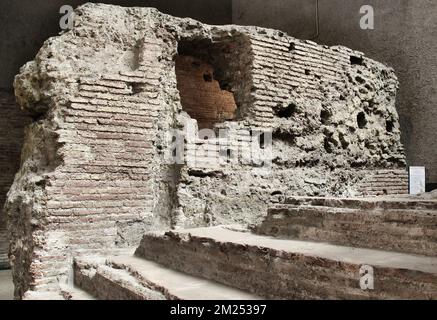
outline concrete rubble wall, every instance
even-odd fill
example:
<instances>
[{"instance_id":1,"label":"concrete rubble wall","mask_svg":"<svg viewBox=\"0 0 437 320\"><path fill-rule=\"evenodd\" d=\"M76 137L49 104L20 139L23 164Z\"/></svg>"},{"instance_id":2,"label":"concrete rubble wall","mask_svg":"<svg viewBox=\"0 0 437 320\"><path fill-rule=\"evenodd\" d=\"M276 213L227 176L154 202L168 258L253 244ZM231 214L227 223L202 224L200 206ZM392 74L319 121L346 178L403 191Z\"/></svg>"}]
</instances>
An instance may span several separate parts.
<instances>
[{"instance_id":1,"label":"concrete rubble wall","mask_svg":"<svg viewBox=\"0 0 437 320\"><path fill-rule=\"evenodd\" d=\"M427 182L430 188L437 186L437 124L435 120L437 116L437 97L434 80L437 76L437 63L435 57L437 46L435 31L437 27L437 2L430 0L421 1L411 0L392 0L388 1L370 0L338 0L318 1L319 33L316 29L316 1L300 0L277 0L273 1L257 0L233 0L233 23L241 25L254 25L278 29L290 33L299 38L310 39L328 45L340 44L365 52L367 56L392 66L396 71L400 84L396 107L399 115L402 132L402 141L406 150L407 163L411 166L427 166ZM359 24L363 15L360 9L364 5L374 7L374 29L362 29Z\"/></svg>"},{"instance_id":2,"label":"concrete rubble wall","mask_svg":"<svg viewBox=\"0 0 437 320\"><path fill-rule=\"evenodd\" d=\"M78 254L89 254L94 251L136 246L145 231L233 222L254 223L265 215L268 204L277 201L286 193L305 195L354 195L378 193L404 193L406 189L405 163L397 115L394 105L398 83L393 70L345 47L325 47L309 41L298 40L278 31L254 27L224 26L209 26L190 19L174 18L150 8L126 8L105 5L87 4L76 9L74 29L46 41L34 60L25 65L15 79L15 91L19 104L34 115L35 121L27 127L22 164L8 196L7 205L12 262L16 296L21 297L28 290L56 290L59 284L68 281L72 269L71 256ZM214 68L213 77L219 81L221 89L233 93L237 109L230 119L214 126L227 130L226 143L217 147L219 139L203 140L186 136L185 164L174 164L166 160L173 147L167 133L174 129L197 133L198 123L183 110L175 67L178 54L202 60ZM251 148L258 147L254 152L261 155L271 152L274 162L255 161L236 151ZM272 140L272 148L264 146L257 130L264 131ZM213 152L199 158L198 150L211 147Z\"/></svg>"}]
</instances>

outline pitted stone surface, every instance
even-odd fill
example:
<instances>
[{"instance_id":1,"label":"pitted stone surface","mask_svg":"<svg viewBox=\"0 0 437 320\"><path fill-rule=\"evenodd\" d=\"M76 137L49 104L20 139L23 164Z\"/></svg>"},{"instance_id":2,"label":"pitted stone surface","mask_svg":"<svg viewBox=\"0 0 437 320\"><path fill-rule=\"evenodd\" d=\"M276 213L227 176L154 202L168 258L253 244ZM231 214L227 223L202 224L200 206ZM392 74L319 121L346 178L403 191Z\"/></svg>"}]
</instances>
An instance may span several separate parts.
<instances>
[{"instance_id":1,"label":"pitted stone surface","mask_svg":"<svg viewBox=\"0 0 437 320\"><path fill-rule=\"evenodd\" d=\"M214 227L190 229L161 233L156 232L145 235L136 252L137 256L152 260L170 268L230 285L270 298L281 299L437 299L437 258L375 250L333 245L327 243L281 239L238 231L236 227L218 226ZM360 269L363 265L374 268L374 290L363 290L360 286Z\"/></svg>"}]
</instances>

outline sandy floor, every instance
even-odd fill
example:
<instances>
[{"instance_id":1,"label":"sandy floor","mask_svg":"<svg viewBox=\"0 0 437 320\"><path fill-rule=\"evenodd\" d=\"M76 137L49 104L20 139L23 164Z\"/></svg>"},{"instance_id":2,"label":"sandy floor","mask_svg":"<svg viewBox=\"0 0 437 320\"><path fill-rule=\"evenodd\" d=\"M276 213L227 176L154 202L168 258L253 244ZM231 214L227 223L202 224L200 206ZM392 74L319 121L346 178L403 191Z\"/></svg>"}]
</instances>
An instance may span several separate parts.
<instances>
[{"instance_id":1,"label":"sandy floor","mask_svg":"<svg viewBox=\"0 0 437 320\"><path fill-rule=\"evenodd\" d=\"M11 272L10 270L0 270L0 300L12 300L13 298L13 286Z\"/></svg>"}]
</instances>

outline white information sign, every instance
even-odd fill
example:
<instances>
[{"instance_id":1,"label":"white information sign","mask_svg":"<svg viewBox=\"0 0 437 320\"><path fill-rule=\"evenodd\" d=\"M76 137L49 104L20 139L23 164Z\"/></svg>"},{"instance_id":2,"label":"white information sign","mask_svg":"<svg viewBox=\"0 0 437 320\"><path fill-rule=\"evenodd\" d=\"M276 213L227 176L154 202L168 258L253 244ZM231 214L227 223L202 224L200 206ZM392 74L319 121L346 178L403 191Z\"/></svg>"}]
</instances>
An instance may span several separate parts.
<instances>
[{"instance_id":1,"label":"white information sign","mask_svg":"<svg viewBox=\"0 0 437 320\"><path fill-rule=\"evenodd\" d=\"M409 167L409 193L415 195L413 194L418 194L426 192L425 191L425 167L414 166L410 166L412 167Z\"/></svg>"}]
</instances>

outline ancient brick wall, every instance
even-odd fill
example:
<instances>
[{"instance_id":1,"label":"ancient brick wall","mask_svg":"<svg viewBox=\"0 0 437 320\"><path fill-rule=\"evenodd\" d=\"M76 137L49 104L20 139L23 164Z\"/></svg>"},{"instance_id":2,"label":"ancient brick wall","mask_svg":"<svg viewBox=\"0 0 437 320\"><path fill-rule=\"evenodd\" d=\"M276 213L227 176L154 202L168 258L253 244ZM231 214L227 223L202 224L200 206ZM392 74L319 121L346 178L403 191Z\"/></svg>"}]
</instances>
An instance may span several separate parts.
<instances>
[{"instance_id":1,"label":"ancient brick wall","mask_svg":"<svg viewBox=\"0 0 437 320\"><path fill-rule=\"evenodd\" d=\"M26 143L24 147L24 162L7 203L12 248L11 257L17 296L21 296L29 289L35 290L56 289L59 283L67 282L70 273L72 254L90 254L96 250L110 250L119 247L134 247L140 240L145 231L169 228L171 213L169 209L171 179L166 167L161 167L162 144L158 129L165 130L168 120L160 99L165 99L169 83L162 85L160 81L166 81L167 60L158 60L162 55L163 48L162 41L152 37L143 37L135 40L131 64L121 66L120 71L110 72L100 65L98 70L69 74L58 87L52 89L56 97L41 98L38 106L43 109L37 121L27 128ZM17 89L30 77L37 83L42 83L32 71L36 65L29 64L15 82ZM40 112L39 108L26 106L31 112ZM115 54L117 58L125 51L121 49ZM60 67L58 61L51 61L56 68ZM26 197L27 190L31 190L31 198Z\"/></svg>"},{"instance_id":2,"label":"ancient brick wall","mask_svg":"<svg viewBox=\"0 0 437 320\"><path fill-rule=\"evenodd\" d=\"M393 70L348 48L320 46L313 42L297 40L279 32L261 34L248 29L245 36L248 40L244 56L250 69L245 69L246 85L251 88L245 98L246 104L239 104L245 117L237 118L239 125L226 123L228 133L228 141L224 144L216 140L203 142L196 141L188 146L190 156L197 155L198 160L195 164L188 162L188 169L182 169L182 184L186 184L179 196L179 202L185 214L177 220L182 226L191 226L250 221L256 223L267 209L267 204L276 201L286 195L345 196L393 194L406 194L408 182L395 102L398 83ZM271 133L273 146L271 167L253 172L261 163L243 159L237 150L253 150L257 153L262 153L261 147L256 150L257 139L247 134L256 130L266 130ZM227 160L226 149L236 157ZM195 166L204 168L203 172L194 171Z\"/></svg>"},{"instance_id":3,"label":"ancient brick wall","mask_svg":"<svg viewBox=\"0 0 437 320\"><path fill-rule=\"evenodd\" d=\"M248 224L256 222L266 214L267 206L286 195L360 195L365 172L384 170L403 170L404 159L394 101L398 82L392 70L346 48L336 47L330 48L295 39L278 31L249 27L205 25L193 20L174 18L146 8L123 8L104 5L88 4L78 8L74 30L47 41L34 60L23 67L15 82L18 102L37 119L27 128L22 165L7 200L12 248L12 264L17 296L22 296L26 290L54 289L70 275L72 256L137 245L144 231L183 226L198 226L237 222ZM177 55L195 57L214 68L212 83L201 77L202 85L208 82L219 95L204 95L212 100L203 106L200 122L206 120L208 127L217 119L217 110L236 110L233 119L216 124L213 129L224 129L227 136L204 140L196 136L197 122L190 115L201 99L187 103L187 86L196 92L202 87L193 73L178 67ZM194 140L187 135L183 150L187 162L176 164L166 160L172 149L171 132L176 129L185 132L194 127ZM271 153L271 161L256 161L243 155L255 145L255 154ZM267 134L272 137L272 148L265 146ZM257 131L266 131L262 140Z\"/></svg>"},{"instance_id":4,"label":"ancient brick wall","mask_svg":"<svg viewBox=\"0 0 437 320\"><path fill-rule=\"evenodd\" d=\"M30 122L30 118L25 112L21 111L17 105L12 91L0 90L0 179L0 269L8 267L8 260L7 255L9 244L6 234L6 214L3 209L7 194L14 179L15 174L18 170L20 166L21 149L24 136L24 127Z\"/></svg>"}]
</instances>

